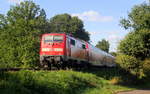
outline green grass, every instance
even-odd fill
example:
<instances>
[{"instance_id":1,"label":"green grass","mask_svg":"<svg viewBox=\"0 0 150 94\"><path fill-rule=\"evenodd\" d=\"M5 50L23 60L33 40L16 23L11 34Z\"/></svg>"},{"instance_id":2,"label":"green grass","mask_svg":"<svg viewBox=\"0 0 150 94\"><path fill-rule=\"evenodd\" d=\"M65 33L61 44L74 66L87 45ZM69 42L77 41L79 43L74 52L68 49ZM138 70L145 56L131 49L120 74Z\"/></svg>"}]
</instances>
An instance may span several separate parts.
<instances>
[{"instance_id":1,"label":"green grass","mask_svg":"<svg viewBox=\"0 0 150 94\"><path fill-rule=\"evenodd\" d=\"M106 78L102 76L99 76L103 73L99 71L95 71L96 73L92 72L90 73L87 71L83 71L79 72L70 70L63 71L65 70L55 71L31 71L21 70L23 71L15 72L0 73L0 94L113 94L118 91L127 90L131 89L132 88L123 87L125 86L115 85L110 83L111 79L104 79Z\"/></svg>"}]
</instances>

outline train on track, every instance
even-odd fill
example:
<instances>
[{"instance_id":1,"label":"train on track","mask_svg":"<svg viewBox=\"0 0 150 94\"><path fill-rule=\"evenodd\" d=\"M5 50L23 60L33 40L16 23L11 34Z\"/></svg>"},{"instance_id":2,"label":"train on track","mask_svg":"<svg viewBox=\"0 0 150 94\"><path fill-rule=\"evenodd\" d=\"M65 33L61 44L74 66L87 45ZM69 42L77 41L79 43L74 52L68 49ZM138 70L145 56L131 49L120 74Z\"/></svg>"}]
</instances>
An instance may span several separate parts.
<instances>
[{"instance_id":1,"label":"train on track","mask_svg":"<svg viewBox=\"0 0 150 94\"><path fill-rule=\"evenodd\" d=\"M114 63L115 57L90 44L89 42L84 41L77 38L72 37L72 36L65 33L46 33L48 34L43 34L41 38L40 49L40 64L43 68L44 67L52 68L53 66L58 68L75 67L95 66L103 66L112 67L116 66L115 61Z\"/></svg>"}]
</instances>

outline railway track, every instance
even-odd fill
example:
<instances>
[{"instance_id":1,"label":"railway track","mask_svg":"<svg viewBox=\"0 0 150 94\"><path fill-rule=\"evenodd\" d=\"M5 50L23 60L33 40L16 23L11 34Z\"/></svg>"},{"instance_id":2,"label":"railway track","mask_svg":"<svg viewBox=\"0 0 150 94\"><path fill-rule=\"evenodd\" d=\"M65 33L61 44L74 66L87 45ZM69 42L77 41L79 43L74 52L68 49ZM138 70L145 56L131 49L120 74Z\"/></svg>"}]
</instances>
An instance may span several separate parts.
<instances>
[{"instance_id":1,"label":"railway track","mask_svg":"<svg viewBox=\"0 0 150 94\"><path fill-rule=\"evenodd\" d=\"M92 69L90 68L94 69L98 69L109 68L110 69L115 67L113 67L99 66L100 67L95 66L91 66L89 67L77 67L79 68L71 67L67 67L62 69L62 68L53 67L51 68L0 68L0 72L14 71L27 70L31 70L36 71L45 70L49 71L58 70L69 70L67 69L75 70L88 69Z\"/></svg>"},{"instance_id":2,"label":"railway track","mask_svg":"<svg viewBox=\"0 0 150 94\"><path fill-rule=\"evenodd\" d=\"M59 69L55 67L50 68L52 69L48 68L0 68L0 72L14 71L27 70L39 71L42 70L50 71L59 70L63 70L72 69L76 69L74 68L69 68L63 69Z\"/></svg>"},{"instance_id":3,"label":"railway track","mask_svg":"<svg viewBox=\"0 0 150 94\"><path fill-rule=\"evenodd\" d=\"M14 71L27 70L51 70L47 68L48 69L35 68L0 68L0 72L9 71ZM57 70L55 69L50 69L53 70Z\"/></svg>"}]
</instances>

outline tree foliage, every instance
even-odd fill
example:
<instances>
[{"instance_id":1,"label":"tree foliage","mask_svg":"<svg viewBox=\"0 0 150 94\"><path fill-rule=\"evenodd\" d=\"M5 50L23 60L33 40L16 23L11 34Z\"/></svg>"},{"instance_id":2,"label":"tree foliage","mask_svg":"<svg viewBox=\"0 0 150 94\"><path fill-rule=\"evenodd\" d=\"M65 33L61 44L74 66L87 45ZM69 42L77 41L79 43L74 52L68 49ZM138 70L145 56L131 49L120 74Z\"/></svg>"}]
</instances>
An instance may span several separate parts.
<instances>
[{"instance_id":1,"label":"tree foliage","mask_svg":"<svg viewBox=\"0 0 150 94\"><path fill-rule=\"evenodd\" d=\"M124 57L117 57L117 60L119 60L121 66L127 66L126 64L130 63L128 65L132 67L133 64L139 65L141 67L136 66L136 67L132 69L136 69L136 70L140 77L148 76L150 73L148 64L150 64L148 59L146 58L150 58L150 19L150 4L145 3L143 4L137 5L133 7L130 13L128 14L128 18L126 19L122 19L120 22L122 26L126 29L129 29L133 31L126 35L126 37L124 39L120 41L120 43L118 47L119 52L124 55L122 56ZM135 64L135 59L142 61L140 62L136 62ZM124 69L128 69L127 67L123 67ZM129 62L127 62L123 61L125 60ZM120 58L124 58L125 59L120 59ZM133 70L129 70L130 72Z\"/></svg>"},{"instance_id":2,"label":"tree foliage","mask_svg":"<svg viewBox=\"0 0 150 94\"><path fill-rule=\"evenodd\" d=\"M121 41L118 48L121 53L128 55L133 56L142 60L144 60L146 58L150 57L150 32L147 30L141 30L137 32L131 32L124 38L126 39L121 40Z\"/></svg>"},{"instance_id":3,"label":"tree foliage","mask_svg":"<svg viewBox=\"0 0 150 94\"><path fill-rule=\"evenodd\" d=\"M150 17L150 4L148 3L142 3L144 4L137 5L133 7L131 11L128 15L128 18L127 19L123 18L120 22L121 26L125 28L126 29L127 29L131 28L135 30L144 29L150 29L150 19L149 21Z\"/></svg>"},{"instance_id":4,"label":"tree foliage","mask_svg":"<svg viewBox=\"0 0 150 94\"><path fill-rule=\"evenodd\" d=\"M145 59L142 63L143 63L142 67L144 72L149 79L150 79L150 58Z\"/></svg>"},{"instance_id":5,"label":"tree foliage","mask_svg":"<svg viewBox=\"0 0 150 94\"><path fill-rule=\"evenodd\" d=\"M27 31L31 31L35 29L38 29L43 31L43 32L47 30L45 30L46 28L44 27L48 25L45 25L49 22L46 21L46 14L43 8L42 10L39 5L37 5L31 1L24 1L26 2L22 2L18 5L10 7L12 8L8 11L7 16L7 21L8 21L10 25L17 25L21 28L23 28ZM26 27L28 28L25 28Z\"/></svg>"},{"instance_id":6,"label":"tree foliage","mask_svg":"<svg viewBox=\"0 0 150 94\"><path fill-rule=\"evenodd\" d=\"M0 67L31 67L36 65L39 57L39 44L40 40L39 40L41 32L42 33L48 32L48 29L45 11L42 9L37 5L31 1L24 1L26 2L22 2L18 5L11 7L6 16L2 15L0 15L0 25L1 29L0 36L0 59Z\"/></svg>"},{"instance_id":7,"label":"tree foliage","mask_svg":"<svg viewBox=\"0 0 150 94\"><path fill-rule=\"evenodd\" d=\"M117 56L117 52L109 52L111 55L116 56Z\"/></svg>"},{"instance_id":8,"label":"tree foliage","mask_svg":"<svg viewBox=\"0 0 150 94\"><path fill-rule=\"evenodd\" d=\"M99 48L104 51L109 52L109 46L110 46L109 42L104 39L103 39L97 43L96 46L98 48Z\"/></svg>"},{"instance_id":9,"label":"tree foliage","mask_svg":"<svg viewBox=\"0 0 150 94\"><path fill-rule=\"evenodd\" d=\"M70 34L71 34L75 37L82 39L86 41L89 41L90 40L89 35L89 33L85 31L84 26L82 21L76 17L72 17L68 14L59 14L61 15L57 15L50 19L50 23L51 31L54 32L64 32Z\"/></svg>"},{"instance_id":10,"label":"tree foliage","mask_svg":"<svg viewBox=\"0 0 150 94\"><path fill-rule=\"evenodd\" d=\"M7 21L5 16L2 14L0 14L0 29L1 31L4 27L5 29L6 24L7 26Z\"/></svg>"},{"instance_id":11,"label":"tree foliage","mask_svg":"<svg viewBox=\"0 0 150 94\"><path fill-rule=\"evenodd\" d=\"M40 35L44 33L56 32L60 31L63 32L70 33L75 37L88 41L90 40L88 32L85 31L82 21L76 17L72 17L68 14L57 15L50 19L50 21L46 18L46 14L43 8L42 10L39 5L37 5L32 1L25 1L13 6L12 5L10 9L7 13L7 15L0 14L0 63L0 67L34 67L38 64L39 60L39 55L40 39Z\"/></svg>"},{"instance_id":12,"label":"tree foliage","mask_svg":"<svg viewBox=\"0 0 150 94\"><path fill-rule=\"evenodd\" d=\"M139 78L143 76L143 72L141 72L141 63L140 65L141 61L132 56L120 54L120 56L119 54L116 58L116 63L120 65L119 66L123 69L124 69L129 72L133 75L139 77Z\"/></svg>"},{"instance_id":13,"label":"tree foliage","mask_svg":"<svg viewBox=\"0 0 150 94\"><path fill-rule=\"evenodd\" d=\"M133 56L137 58L141 58L139 59L144 60L146 58L150 57L150 27L150 4L146 3L142 3L144 4L137 5L133 7L131 11L128 15L128 19L122 19L121 21L121 25L126 29L132 28L132 32L129 33L120 43L119 47L118 47L120 52L127 55Z\"/></svg>"}]
</instances>

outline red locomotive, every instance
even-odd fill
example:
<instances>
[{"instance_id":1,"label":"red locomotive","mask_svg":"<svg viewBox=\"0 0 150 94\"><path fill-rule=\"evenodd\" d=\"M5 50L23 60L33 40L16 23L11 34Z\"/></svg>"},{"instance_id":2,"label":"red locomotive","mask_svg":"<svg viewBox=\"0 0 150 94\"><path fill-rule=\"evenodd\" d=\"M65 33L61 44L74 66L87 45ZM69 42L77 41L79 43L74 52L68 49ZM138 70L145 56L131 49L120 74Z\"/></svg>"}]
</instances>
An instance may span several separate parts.
<instances>
[{"instance_id":1,"label":"red locomotive","mask_svg":"<svg viewBox=\"0 0 150 94\"><path fill-rule=\"evenodd\" d=\"M40 56L40 63L43 67L47 67L51 68L51 66L56 66L57 68L72 67L85 66L89 65L98 66L107 66L111 67L115 66L114 59L115 58L111 55L95 47L89 43L79 39L73 37L64 33L51 33L47 34L43 34L41 39Z\"/></svg>"}]
</instances>

